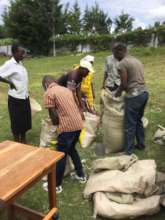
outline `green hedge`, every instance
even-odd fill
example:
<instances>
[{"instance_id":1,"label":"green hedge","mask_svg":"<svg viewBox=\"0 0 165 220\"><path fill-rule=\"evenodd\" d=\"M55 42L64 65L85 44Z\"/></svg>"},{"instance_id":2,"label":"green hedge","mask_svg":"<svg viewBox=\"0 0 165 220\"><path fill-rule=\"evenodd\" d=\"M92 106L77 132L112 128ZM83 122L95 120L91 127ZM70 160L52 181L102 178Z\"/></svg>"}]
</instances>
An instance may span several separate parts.
<instances>
[{"instance_id":1,"label":"green hedge","mask_svg":"<svg viewBox=\"0 0 165 220\"><path fill-rule=\"evenodd\" d=\"M13 43L17 43L17 40L10 38L3 38L5 39L0 39L0 46L12 45Z\"/></svg>"},{"instance_id":2,"label":"green hedge","mask_svg":"<svg viewBox=\"0 0 165 220\"><path fill-rule=\"evenodd\" d=\"M56 36L55 40L57 49L65 48L65 50L72 51L76 51L77 46L81 44L82 46L85 45L89 44L91 48L91 50L95 51L104 50L109 50L112 42L116 40L116 41L120 41L125 42L125 43L130 45L130 44L136 47L143 46L148 46L151 40L151 37L153 33L157 34L159 40L159 44L161 45L165 45L165 26L163 26L163 25L156 28L152 28L143 30L137 30L118 35L110 34L112 35L108 34L103 35L95 34L89 35L85 33L82 33L78 35L70 35L72 34L60 35ZM5 38L7 39L0 39L0 46L9 45L13 44L14 43L18 41L10 38ZM53 40L52 38L51 41Z\"/></svg>"},{"instance_id":3,"label":"green hedge","mask_svg":"<svg viewBox=\"0 0 165 220\"><path fill-rule=\"evenodd\" d=\"M137 30L130 32L128 32L119 36L116 37L116 39L126 43L129 44L133 44L135 46L146 46L150 43L151 39L151 37L153 33L157 35L159 40L159 44L165 44L165 26L159 26L158 28L154 28L142 30Z\"/></svg>"},{"instance_id":4,"label":"green hedge","mask_svg":"<svg viewBox=\"0 0 165 220\"><path fill-rule=\"evenodd\" d=\"M134 46L146 46L150 43L152 34L154 33L158 35L159 43L161 45L165 44L165 26L159 26L158 28L154 28L142 30L137 30L125 33L118 35L108 35L110 34L104 35L100 35L96 34L90 35L85 34L75 35L71 35L71 34L56 36L55 40L57 48L65 47L74 52L76 48L79 44L84 45L88 44L90 45L92 50L105 50L109 49L112 42L113 41L121 41L127 43L125 44L130 44Z\"/></svg>"},{"instance_id":5,"label":"green hedge","mask_svg":"<svg viewBox=\"0 0 165 220\"><path fill-rule=\"evenodd\" d=\"M64 47L65 47L71 50L72 51L74 51L78 45L82 44L83 45L89 44L93 50L104 50L111 47L110 46L110 45L113 39L114 38L110 35L92 35L88 36L87 34L82 35L72 35L67 34L65 35L61 35L56 37L55 39L57 48Z\"/></svg>"}]
</instances>

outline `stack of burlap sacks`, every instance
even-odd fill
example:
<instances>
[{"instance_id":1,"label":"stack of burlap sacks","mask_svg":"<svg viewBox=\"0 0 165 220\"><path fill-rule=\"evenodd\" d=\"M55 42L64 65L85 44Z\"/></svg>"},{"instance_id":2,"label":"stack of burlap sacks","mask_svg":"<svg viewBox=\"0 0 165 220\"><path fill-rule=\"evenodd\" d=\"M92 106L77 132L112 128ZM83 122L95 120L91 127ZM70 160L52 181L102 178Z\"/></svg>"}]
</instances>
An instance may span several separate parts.
<instances>
[{"instance_id":1,"label":"stack of burlap sacks","mask_svg":"<svg viewBox=\"0 0 165 220\"><path fill-rule=\"evenodd\" d=\"M94 213L93 217L100 216L113 219L118 219L133 218L144 215L151 215L156 213L159 211L161 201L163 205L163 203L160 194L165 192L165 189L160 192L160 188L158 184L157 176L156 165L154 160L140 160L134 155L130 156L125 155L95 160L92 165L92 172L86 185L84 192L84 197L92 199L94 204ZM165 183L165 174L163 180Z\"/></svg>"}]
</instances>

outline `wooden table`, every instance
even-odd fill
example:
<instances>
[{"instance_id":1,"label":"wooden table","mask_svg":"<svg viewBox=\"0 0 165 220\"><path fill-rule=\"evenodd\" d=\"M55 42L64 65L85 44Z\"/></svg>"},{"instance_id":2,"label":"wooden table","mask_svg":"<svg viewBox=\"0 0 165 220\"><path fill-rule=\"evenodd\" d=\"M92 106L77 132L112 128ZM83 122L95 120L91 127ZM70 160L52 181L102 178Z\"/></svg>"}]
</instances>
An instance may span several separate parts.
<instances>
[{"instance_id":1,"label":"wooden table","mask_svg":"<svg viewBox=\"0 0 165 220\"><path fill-rule=\"evenodd\" d=\"M56 205L55 174L55 166L57 161L61 159L65 155L61 152L53 151L48 149L36 147L31 146L10 141L5 141L0 144L0 206L8 208L8 220L15 220L15 215L19 213L19 214L27 217L27 219L33 220L51 220L54 215L57 211ZM48 175L48 186L49 206L50 210L47 215L22 206L15 203L15 201L21 194L29 189L33 185L39 181L44 175Z\"/></svg>"}]
</instances>

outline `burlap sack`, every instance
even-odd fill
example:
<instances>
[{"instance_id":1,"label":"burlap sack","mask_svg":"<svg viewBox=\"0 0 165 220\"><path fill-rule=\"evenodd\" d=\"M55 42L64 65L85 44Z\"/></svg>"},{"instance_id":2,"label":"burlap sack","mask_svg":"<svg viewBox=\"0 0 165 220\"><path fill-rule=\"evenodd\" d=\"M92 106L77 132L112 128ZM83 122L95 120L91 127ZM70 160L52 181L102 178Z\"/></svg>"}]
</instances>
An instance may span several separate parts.
<instances>
[{"instance_id":1,"label":"burlap sack","mask_svg":"<svg viewBox=\"0 0 165 220\"><path fill-rule=\"evenodd\" d=\"M67 156L67 158L65 170L64 176L65 176L69 175L73 170L74 172L74 166L72 161L70 157L71 156Z\"/></svg>"},{"instance_id":2,"label":"burlap sack","mask_svg":"<svg viewBox=\"0 0 165 220\"><path fill-rule=\"evenodd\" d=\"M165 194L160 196L161 200L160 198L160 203L164 208L165 206Z\"/></svg>"},{"instance_id":3,"label":"burlap sack","mask_svg":"<svg viewBox=\"0 0 165 220\"><path fill-rule=\"evenodd\" d=\"M92 171L95 172L99 172L103 170L126 170L134 163L138 160L138 157L134 154L130 155L132 156L126 155L111 157L110 157L94 160L92 164Z\"/></svg>"},{"instance_id":4,"label":"burlap sack","mask_svg":"<svg viewBox=\"0 0 165 220\"><path fill-rule=\"evenodd\" d=\"M124 172L125 171L114 170L106 171L98 173L95 173L90 176L85 188L84 193L84 198L88 198L94 193L102 191L103 192L115 192L128 193L126 194L132 193L136 193L147 196L152 195L155 190L157 190L157 188L155 184L156 174L156 165L154 160L141 160L136 162Z\"/></svg>"},{"instance_id":5,"label":"burlap sack","mask_svg":"<svg viewBox=\"0 0 165 220\"><path fill-rule=\"evenodd\" d=\"M105 194L101 192L96 192L98 193L95 193L93 198L94 202L94 213L93 217L97 218L97 215L107 218L116 219L124 219L133 218L145 215L152 215L158 212L159 212L160 208L159 204L160 202L160 196L153 196L143 199L139 199L133 202L133 204L120 204L109 200Z\"/></svg>"},{"instance_id":6,"label":"burlap sack","mask_svg":"<svg viewBox=\"0 0 165 220\"><path fill-rule=\"evenodd\" d=\"M124 117L124 95L118 98L114 97L113 93L108 90L102 90L101 94L102 110L102 120L103 140L103 144L105 149L105 153L110 154L108 153L113 153L121 151L123 147L124 131L123 123ZM144 117L142 119L144 128L148 127L148 119Z\"/></svg>"},{"instance_id":7,"label":"burlap sack","mask_svg":"<svg viewBox=\"0 0 165 220\"><path fill-rule=\"evenodd\" d=\"M146 129L148 127L149 121L146 117L143 117L142 119L143 127Z\"/></svg>"},{"instance_id":8,"label":"burlap sack","mask_svg":"<svg viewBox=\"0 0 165 220\"><path fill-rule=\"evenodd\" d=\"M158 128L159 129L155 132L154 137L154 143L165 146L165 128L164 127L159 125Z\"/></svg>"},{"instance_id":9,"label":"burlap sack","mask_svg":"<svg viewBox=\"0 0 165 220\"><path fill-rule=\"evenodd\" d=\"M115 192L117 193L105 193L105 194L109 200L122 204L133 204L134 200L134 198L133 194L129 194L121 193Z\"/></svg>"},{"instance_id":10,"label":"burlap sack","mask_svg":"<svg viewBox=\"0 0 165 220\"><path fill-rule=\"evenodd\" d=\"M91 145L91 143L95 140L96 136L97 127L98 127L100 121L100 117L98 115L92 114L88 112L86 112L84 113L85 119L84 127L80 135L80 139L79 137L80 144L82 148L85 148Z\"/></svg>"},{"instance_id":11,"label":"burlap sack","mask_svg":"<svg viewBox=\"0 0 165 220\"><path fill-rule=\"evenodd\" d=\"M105 91L102 91L101 98L103 104L102 121L103 140L103 144L105 148L105 153L107 153L118 152L122 150L123 144L123 128L124 108L124 104L123 97L119 98L115 98L111 92L107 90L103 90Z\"/></svg>"},{"instance_id":12,"label":"burlap sack","mask_svg":"<svg viewBox=\"0 0 165 220\"><path fill-rule=\"evenodd\" d=\"M101 101L102 107L101 105L102 109L101 109L104 113L104 109L105 110L107 106L111 106L112 107L117 111L122 112L124 108L124 96L118 97L114 97L113 91L112 93L110 90L106 89L102 89L101 94Z\"/></svg>"},{"instance_id":13,"label":"burlap sack","mask_svg":"<svg viewBox=\"0 0 165 220\"><path fill-rule=\"evenodd\" d=\"M37 102L34 98L30 97L30 103L32 115L34 115L36 113L41 111L42 109L41 105Z\"/></svg>"},{"instance_id":14,"label":"burlap sack","mask_svg":"<svg viewBox=\"0 0 165 220\"><path fill-rule=\"evenodd\" d=\"M51 141L55 140L57 136L56 130L57 132L57 127L52 124L51 119L47 118L48 119L42 119L41 126L40 141L40 145L38 146L42 147L46 147L50 146Z\"/></svg>"}]
</instances>

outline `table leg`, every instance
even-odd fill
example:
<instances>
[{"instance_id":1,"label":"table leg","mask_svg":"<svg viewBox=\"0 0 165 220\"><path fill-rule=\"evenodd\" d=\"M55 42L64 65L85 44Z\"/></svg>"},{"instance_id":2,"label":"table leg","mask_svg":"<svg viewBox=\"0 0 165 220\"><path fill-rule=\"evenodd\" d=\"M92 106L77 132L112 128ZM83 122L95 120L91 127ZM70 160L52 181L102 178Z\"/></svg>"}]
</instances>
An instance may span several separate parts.
<instances>
[{"instance_id":1,"label":"table leg","mask_svg":"<svg viewBox=\"0 0 165 220\"><path fill-rule=\"evenodd\" d=\"M53 169L52 170L48 175L48 188L49 204L49 208L51 209L55 207L56 207L56 179L55 175L56 169L57 168Z\"/></svg>"},{"instance_id":2,"label":"table leg","mask_svg":"<svg viewBox=\"0 0 165 220\"><path fill-rule=\"evenodd\" d=\"M8 204L7 210L7 214L8 220L15 220L15 216L14 207L11 203L9 206Z\"/></svg>"}]
</instances>

